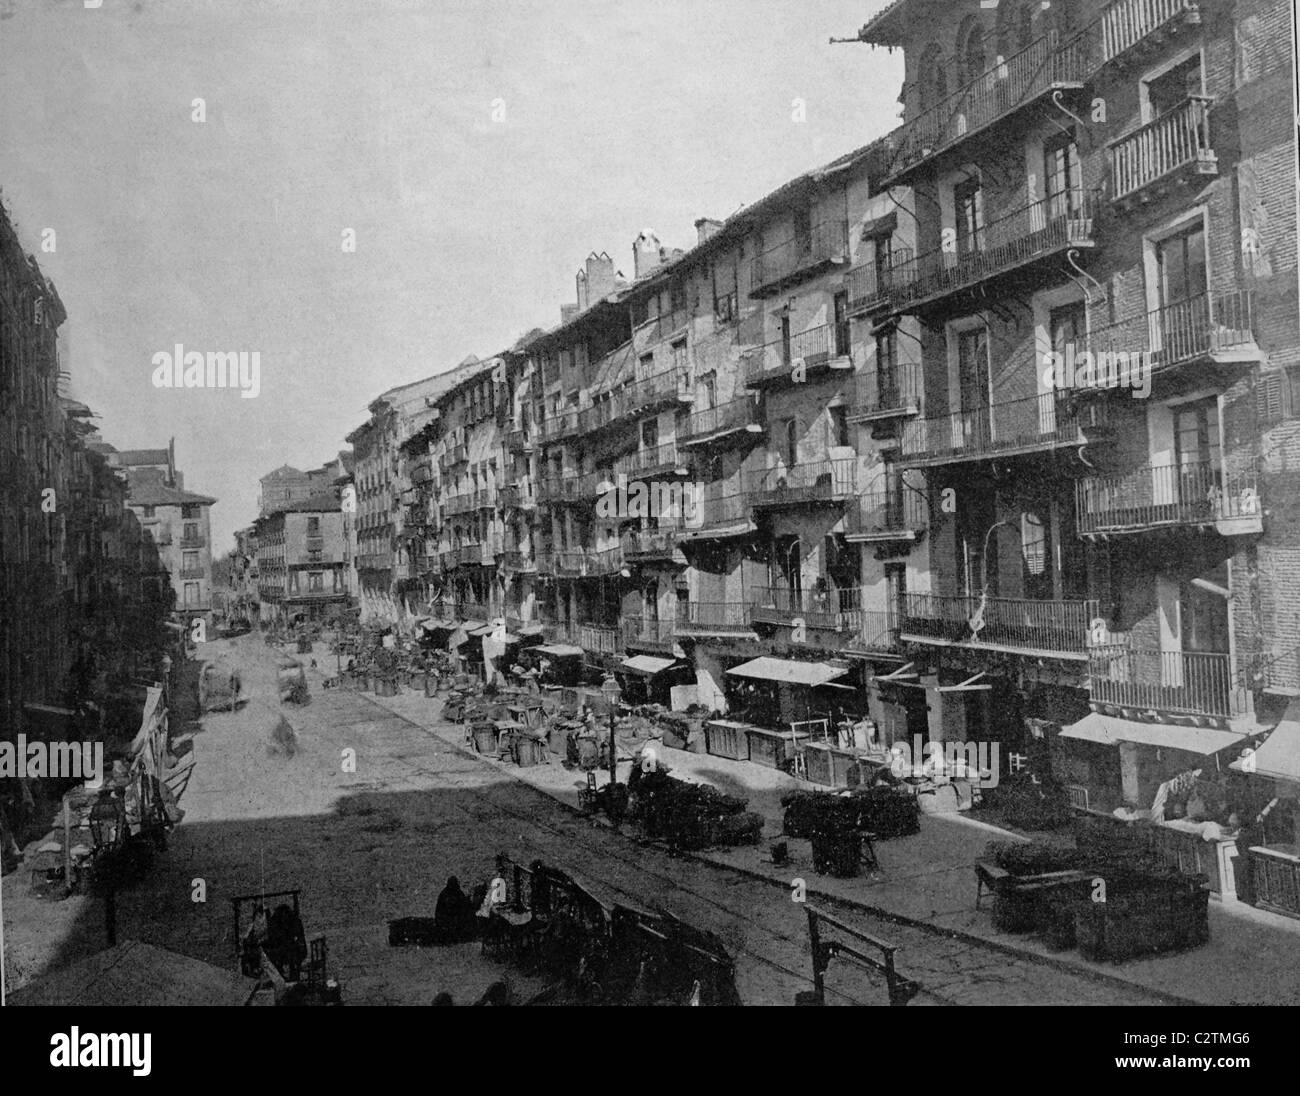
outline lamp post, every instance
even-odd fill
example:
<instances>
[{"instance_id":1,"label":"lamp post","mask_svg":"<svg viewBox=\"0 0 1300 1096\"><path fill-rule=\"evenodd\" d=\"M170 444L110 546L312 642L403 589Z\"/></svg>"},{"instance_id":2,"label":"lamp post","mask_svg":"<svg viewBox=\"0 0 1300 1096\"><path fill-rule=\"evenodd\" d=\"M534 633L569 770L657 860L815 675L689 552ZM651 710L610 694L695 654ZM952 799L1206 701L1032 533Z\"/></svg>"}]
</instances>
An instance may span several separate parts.
<instances>
[{"instance_id":1,"label":"lamp post","mask_svg":"<svg viewBox=\"0 0 1300 1096\"><path fill-rule=\"evenodd\" d=\"M616 765L617 757L615 737L615 723L617 706L621 695L621 689L612 673L607 675L601 687L601 691L608 701L609 705L610 730L609 737L609 774L611 787L616 784Z\"/></svg>"}]
</instances>

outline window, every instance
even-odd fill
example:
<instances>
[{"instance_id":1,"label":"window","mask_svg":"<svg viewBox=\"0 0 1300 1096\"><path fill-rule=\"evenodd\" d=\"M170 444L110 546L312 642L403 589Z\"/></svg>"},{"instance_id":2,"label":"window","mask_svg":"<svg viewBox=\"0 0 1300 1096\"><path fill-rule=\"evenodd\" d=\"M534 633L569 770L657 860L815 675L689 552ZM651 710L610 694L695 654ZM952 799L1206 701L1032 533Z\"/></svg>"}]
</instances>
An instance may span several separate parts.
<instances>
[{"instance_id":1,"label":"window","mask_svg":"<svg viewBox=\"0 0 1300 1096\"><path fill-rule=\"evenodd\" d=\"M309 572L307 588L308 592L322 592L324 588L323 585L323 572Z\"/></svg>"},{"instance_id":2,"label":"window","mask_svg":"<svg viewBox=\"0 0 1300 1096\"><path fill-rule=\"evenodd\" d=\"M651 377L654 373L654 357L653 353L648 353L641 356L639 360L639 374L640 378Z\"/></svg>"},{"instance_id":3,"label":"window","mask_svg":"<svg viewBox=\"0 0 1300 1096\"><path fill-rule=\"evenodd\" d=\"M182 506L182 519L196 519L200 517L200 506L192 504L187 504ZM286 489L285 496L285 502L289 501L289 493Z\"/></svg>"},{"instance_id":4,"label":"window","mask_svg":"<svg viewBox=\"0 0 1300 1096\"><path fill-rule=\"evenodd\" d=\"M187 542L194 543L199 540L198 524L192 523L185 523L183 529L183 540Z\"/></svg>"},{"instance_id":5,"label":"window","mask_svg":"<svg viewBox=\"0 0 1300 1096\"><path fill-rule=\"evenodd\" d=\"M798 464L798 450L797 419L786 419L784 431L785 451L786 462L790 467Z\"/></svg>"},{"instance_id":6,"label":"window","mask_svg":"<svg viewBox=\"0 0 1300 1096\"><path fill-rule=\"evenodd\" d=\"M672 357L674 369L680 373L685 373L688 368L687 345L686 340L682 339L672 344Z\"/></svg>"},{"instance_id":7,"label":"window","mask_svg":"<svg viewBox=\"0 0 1300 1096\"><path fill-rule=\"evenodd\" d=\"M658 423L657 419L652 418L642 422L641 435L642 447L647 450L652 450L657 448L659 442L658 433Z\"/></svg>"},{"instance_id":8,"label":"window","mask_svg":"<svg viewBox=\"0 0 1300 1096\"><path fill-rule=\"evenodd\" d=\"M983 210L982 187L979 179L968 179L958 184L954 189L954 203L956 222L957 253L960 257L982 249L983 245Z\"/></svg>"},{"instance_id":9,"label":"window","mask_svg":"<svg viewBox=\"0 0 1300 1096\"><path fill-rule=\"evenodd\" d=\"M142 508L142 515L146 518L154 518L156 515L156 507L151 505L147 505Z\"/></svg>"},{"instance_id":10,"label":"window","mask_svg":"<svg viewBox=\"0 0 1300 1096\"><path fill-rule=\"evenodd\" d=\"M897 328L891 327L876 334L877 390L878 407L883 408L893 408L901 406L901 395L899 388L897 357Z\"/></svg>"},{"instance_id":11,"label":"window","mask_svg":"<svg viewBox=\"0 0 1300 1096\"><path fill-rule=\"evenodd\" d=\"M199 554L196 552L187 551L182 553L182 570L187 573L192 573L198 570L200 566L199 561Z\"/></svg>"},{"instance_id":12,"label":"window","mask_svg":"<svg viewBox=\"0 0 1300 1096\"><path fill-rule=\"evenodd\" d=\"M1081 167L1077 146L1072 131L1052 137L1044 144L1044 181L1047 216L1053 219L1077 215L1082 204L1082 184Z\"/></svg>"},{"instance_id":13,"label":"window","mask_svg":"<svg viewBox=\"0 0 1300 1096\"><path fill-rule=\"evenodd\" d=\"M1051 598L1051 574L1048 568L1048 531L1045 522L1037 514L1026 512L1021 515L1021 532L1025 595L1031 599L1042 600Z\"/></svg>"},{"instance_id":14,"label":"window","mask_svg":"<svg viewBox=\"0 0 1300 1096\"><path fill-rule=\"evenodd\" d=\"M828 408L828 412L830 419L830 438L832 446L847 447L851 445L847 415L847 408L841 405Z\"/></svg>"},{"instance_id":15,"label":"window","mask_svg":"<svg viewBox=\"0 0 1300 1096\"><path fill-rule=\"evenodd\" d=\"M196 582L185 582L183 589L183 602L185 607L197 607L201 604L200 593L200 584Z\"/></svg>"},{"instance_id":16,"label":"window","mask_svg":"<svg viewBox=\"0 0 1300 1096\"><path fill-rule=\"evenodd\" d=\"M791 366L791 322L789 314L785 313L780 316L780 337L783 366L787 367Z\"/></svg>"},{"instance_id":17,"label":"window","mask_svg":"<svg viewBox=\"0 0 1300 1096\"><path fill-rule=\"evenodd\" d=\"M810 253L812 246L812 231L810 210L806 209L797 210L794 217L794 235L796 255L802 257Z\"/></svg>"},{"instance_id":18,"label":"window","mask_svg":"<svg viewBox=\"0 0 1300 1096\"><path fill-rule=\"evenodd\" d=\"M1200 53L1197 53L1154 79L1146 82L1148 121L1158 118L1170 112L1182 104L1191 96L1203 94L1203 84Z\"/></svg>"},{"instance_id":19,"label":"window","mask_svg":"<svg viewBox=\"0 0 1300 1096\"><path fill-rule=\"evenodd\" d=\"M850 353L850 322L848 316L848 295L846 291L835 293L833 300L834 318L834 353L836 357L847 357Z\"/></svg>"},{"instance_id":20,"label":"window","mask_svg":"<svg viewBox=\"0 0 1300 1096\"><path fill-rule=\"evenodd\" d=\"M873 259L877 285L877 290L882 290L888 286L891 273L893 254L892 235L882 235L874 238L874 254Z\"/></svg>"},{"instance_id":21,"label":"window","mask_svg":"<svg viewBox=\"0 0 1300 1096\"><path fill-rule=\"evenodd\" d=\"M319 516L309 516L307 519L307 535L312 536L316 536L320 534L320 520Z\"/></svg>"},{"instance_id":22,"label":"window","mask_svg":"<svg viewBox=\"0 0 1300 1096\"><path fill-rule=\"evenodd\" d=\"M986 329L982 325L958 333L958 373L960 406L963 412L975 412L988 408L990 402L988 345Z\"/></svg>"},{"instance_id":23,"label":"window","mask_svg":"<svg viewBox=\"0 0 1300 1096\"><path fill-rule=\"evenodd\" d=\"M1159 241L1156 250L1159 303L1162 307L1206 295L1208 287L1208 273L1206 257L1204 229L1199 219L1195 224L1170 237Z\"/></svg>"},{"instance_id":24,"label":"window","mask_svg":"<svg viewBox=\"0 0 1300 1096\"><path fill-rule=\"evenodd\" d=\"M716 405L716 374L710 373L699 379L699 389L697 397L697 409L703 411L711 409Z\"/></svg>"}]
</instances>

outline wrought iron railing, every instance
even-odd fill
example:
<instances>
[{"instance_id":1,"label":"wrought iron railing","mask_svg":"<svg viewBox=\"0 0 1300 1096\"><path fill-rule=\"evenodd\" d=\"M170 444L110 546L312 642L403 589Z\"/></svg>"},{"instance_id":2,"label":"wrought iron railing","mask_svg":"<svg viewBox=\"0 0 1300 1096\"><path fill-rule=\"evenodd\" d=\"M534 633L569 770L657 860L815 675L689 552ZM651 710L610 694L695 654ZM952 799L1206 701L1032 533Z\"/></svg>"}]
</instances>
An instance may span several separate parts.
<instances>
[{"instance_id":1,"label":"wrought iron railing","mask_svg":"<svg viewBox=\"0 0 1300 1096\"><path fill-rule=\"evenodd\" d=\"M1081 440L1080 419L1062 391L1050 391L1041 394L910 421L903 426L902 451L904 459L928 460L963 459L1074 444Z\"/></svg>"},{"instance_id":2,"label":"wrought iron railing","mask_svg":"<svg viewBox=\"0 0 1300 1096\"><path fill-rule=\"evenodd\" d=\"M964 595L951 596L909 592L903 596L902 630L905 634L956 642L968 642L1026 650L1083 655L1088 650L1089 624L1099 617L1099 603L1095 601L1056 601Z\"/></svg>"},{"instance_id":3,"label":"wrought iron railing","mask_svg":"<svg viewBox=\"0 0 1300 1096\"><path fill-rule=\"evenodd\" d=\"M837 631L854 630L860 624L862 608L862 591L858 587L834 588L829 586L821 589L793 590L788 588L752 587L750 593L750 622L789 623L801 618L807 627Z\"/></svg>"},{"instance_id":4,"label":"wrought iron railing","mask_svg":"<svg viewBox=\"0 0 1300 1096\"><path fill-rule=\"evenodd\" d=\"M796 235L782 243L766 250L754 258L751 267L751 294L758 295L780 283L790 280L827 262L848 257L848 223L842 220L820 222L812 226L807 236Z\"/></svg>"},{"instance_id":5,"label":"wrought iron railing","mask_svg":"<svg viewBox=\"0 0 1300 1096\"><path fill-rule=\"evenodd\" d=\"M922 373L919 363L909 362L883 368L874 363L857 376L850 416L857 418L878 418L900 413L918 412L922 405Z\"/></svg>"},{"instance_id":6,"label":"wrought iron railing","mask_svg":"<svg viewBox=\"0 0 1300 1096\"><path fill-rule=\"evenodd\" d=\"M679 616L675 624L676 633L680 635L747 634L752 630L749 620L750 605L744 601L724 602L708 602L690 601L679 607Z\"/></svg>"},{"instance_id":7,"label":"wrought iron railing","mask_svg":"<svg viewBox=\"0 0 1300 1096\"><path fill-rule=\"evenodd\" d=\"M779 339L743 351L741 356L744 383L751 386L769 383L794 376L797 369L807 371L818 370L839 359L850 360L851 348L835 325L825 324L794 334L788 339Z\"/></svg>"},{"instance_id":8,"label":"wrought iron railing","mask_svg":"<svg viewBox=\"0 0 1300 1096\"><path fill-rule=\"evenodd\" d=\"M1135 356L1149 353L1151 370L1163 370L1214 354L1248 351L1256 346L1253 290L1235 290L1219 295L1204 294L1171 303L1151 311L1095 329L1089 333L1086 349L1094 356L1094 387L1115 387L1125 383L1125 369L1131 379L1136 368L1146 368Z\"/></svg>"},{"instance_id":9,"label":"wrought iron railing","mask_svg":"<svg viewBox=\"0 0 1300 1096\"><path fill-rule=\"evenodd\" d=\"M641 616L632 616L623 618L623 638L626 645L639 645L664 646L672 644L675 632L676 620L652 619Z\"/></svg>"},{"instance_id":10,"label":"wrought iron railing","mask_svg":"<svg viewBox=\"0 0 1300 1096\"><path fill-rule=\"evenodd\" d=\"M1201 714L1229 718L1244 714L1251 710L1251 695L1243 676L1235 672L1232 657L1225 653L1175 652L1135 648L1125 645L1107 645L1090 651L1089 692L1093 701L1169 713Z\"/></svg>"},{"instance_id":11,"label":"wrought iron railing","mask_svg":"<svg viewBox=\"0 0 1300 1096\"><path fill-rule=\"evenodd\" d=\"M847 508L846 529L851 534L881 536L914 533L928 526L928 508L925 496L906 486L900 484L897 488L865 493L858 496L857 504Z\"/></svg>"},{"instance_id":12,"label":"wrought iron railing","mask_svg":"<svg viewBox=\"0 0 1300 1096\"><path fill-rule=\"evenodd\" d=\"M1076 483L1077 528L1080 533L1150 529L1167 525L1199 524L1262 516L1262 507L1258 494L1257 474L1252 470L1230 474L1214 462L1193 462L1153 466L1124 474L1086 477Z\"/></svg>"},{"instance_id":13,"label":"wrought iron railing","mask_svg":"<svg viewBox=\"0 0 1300 1096\"><path fill-rule=\"evenodd\" d=\"M745 494L751 507L779 506L815 502L841 501L856 492L856 460L852 458L835 458L774 467L746 473L743 478Z\"/></svg>"},{"instance_id":14,"label":"wrought iron railing","mask_svg":"<svg viewBox=\"0 0 1300 1096\"><path fill-rule=\"evenodd\" d=\"M685 445L730 432L752 430L757 434L763 426L761 400L756 396L746 395L707 409L694 412L687 418L678 433L678 444Z\"/></svg>"},{"instance_id":15,"label":"wrought iron railing","mask_svg":"<svg viewBox=\"0 0 1300 1096\"><path fill-rule=\"evenodd\" d=\"M893 252L888 263L868 262L852 269L847 276L848 308L852 314L887 306L890 302L894 283L894 269L909 270L913 254L911 249L901 248Z\"/></svg>"}]
</instances>

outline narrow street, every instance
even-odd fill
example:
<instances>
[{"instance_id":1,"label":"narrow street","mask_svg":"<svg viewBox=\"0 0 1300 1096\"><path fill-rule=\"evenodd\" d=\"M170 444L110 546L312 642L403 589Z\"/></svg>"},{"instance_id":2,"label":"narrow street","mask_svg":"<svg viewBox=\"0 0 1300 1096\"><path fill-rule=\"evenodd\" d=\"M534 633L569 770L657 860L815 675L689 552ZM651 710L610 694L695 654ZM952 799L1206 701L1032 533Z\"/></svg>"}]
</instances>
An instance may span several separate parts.
<instances>
[{"instance_id":1,"label":"narrow street","mask_svg":"<svg viewBox=\"0 0 1300 1096\"><path fill-rule=\"evenodd\" d=\"M390 918L429 913L448 875L457 874L466 887L489 878L498 851L525 863L536 857L570 872L602 900L666 911L719 935L736 959L738 990L745 1004L787 1004L812 985L805 916L788 891L735 872L673 855L582 820L550 798L386 709L366 694L320 689L321 674L311 673L311 703L304 708L280 707L275 694L275 651L252 636L205 645L199 653L239 665L250 701L240 712L209 714L195 740L199 765L184 798L186 817L146 880L118 898L118 938L141 938L227 967L234 964L234 940L229 899L236 894L301 887L307 935L327 934L332 968L350 1003L424 1004L444 988L459 1002L471 1000L502 975L525 993L532 984L480 957L477 945L423 950L388 948L386 923ZM925 987L915 1004L1151 1003L1151 997L932 931L892 923L840 906L831 912L900 947L898 967ZM827 980L830 1003L886 1004L883 978L834 963ZM70 899L85 904L73 935L92 942L103 926L96 899ZM283 714L296 734L272 736ZM206 884L206 902L194 902L196 879ZM348 750L355 751L355 772L342 771Z\"/></svg>"}]
</instances>

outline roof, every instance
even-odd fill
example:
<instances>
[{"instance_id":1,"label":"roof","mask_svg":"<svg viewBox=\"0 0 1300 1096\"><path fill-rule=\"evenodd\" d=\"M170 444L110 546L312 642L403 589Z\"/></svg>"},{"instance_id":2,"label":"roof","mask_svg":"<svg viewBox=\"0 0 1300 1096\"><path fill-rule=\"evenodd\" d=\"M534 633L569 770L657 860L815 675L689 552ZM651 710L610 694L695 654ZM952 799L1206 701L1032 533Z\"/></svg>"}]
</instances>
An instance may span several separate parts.
<instances>
[{"instance_id":1,"label":"roof","mask_svg":"<svg viewBox=\"0 0 1300 1096\"><path fill-rule=\"evenodd\" d=\"M623 660L621 668L649 676L653 676L668 669L676 664L677 660L670 658L662 658L646 655L638 655Z\"/></svg>"},{"instance_id":2,"label":"roof","mask_svg":"<svg viewBox=\"0 0 1300 1096\"><path fill-rule=\"evenodd\" d=\"M540 645L532 648L533 651L555 657L575 657L582 656L584 652L581 648L560 644L553 644L549 645Z\"/></svg>"},{"instance_id":3,"label":"roof","mask_svg":"<svg viewBox=\"0 0 1300 1096\"><path fill-rule=\"evenodd\" d=\"M138 479L132 476L129 481L128 504L146 506L161 506L190 504L213 505L217 500L213 498L167 485L159 479Z\"/></svg>"},{"instance_id":4,"label":"roof","mask_svg":"<svg viewBox=\"0 0 1300 1096\"><path fill-rule=\"evenodd\" d=\"M1109 745L1127 742L1167 749L1175 749L1202 755L1210 755L1243 742L1246 736L1241 733L1216 729L1161 723L1143 723L1093 712L1081 720L1062 729L1060 737Z\"/></svg>"},{"instance_id":5,"label":"roof","mask_svg":"<svg viewBox=\"0 0 1300 1096\"><path fill-rule=\"evenodd\" d=\"M1293 700L1266 740L1251 753L1243 753L1241 758L1231 763L1229 767L1236 771L1272 778L1300 782L1300 700Z\"/></svg>"},{"instance_id":6,"label":"roof","mask_svg":"<svg viewBox=\"0 0 1300 1096\"><path fill-rule=\"evenodd\" d=\"M729 669L727 673L738 676L773 681L785 684L798 684L812 686L821 685L847 675L848 669L820 662L805 662L763 656Z\"/></svg>"},{"instance_id":7,"label":"roof","mask_svg":"<svg viewBox=\"0 0 1300 1096\"><path fill-rule=\"evenodd\" d=\"M140 449L136 450L120 450L116 456L116 463L123 465L135 465L168 464L170 460L170 455L167 449Z\"/></svg>"},{"instance_id":8,"label":"roof","mask_svg":"<svg viewBox=\"0 0 1300 1096\"><path fill-rule=\"evenodd\" d=\"M901 45L905 44L909 21L905 16L904 10L913 0L895 0L884 7L871 18L858 31L856 37L858 41L881 45Z\"/></svg>"},{"instance_id":9,"label":"roof","mask_svg":"<svg viewBox=\"0 0 1300 1096\"><path fill-rule=\"evenodd\" d=\"M7 995L8 1005L116 1006L126 1002L134 1006L193 1005L247 1005L257 985L257 980L154 945L130 939L40 978Z\"/></svg>"},{"instance_id":10,"label":"roof","mask_svg":"<svg viewBox=\"0 0 1300 1096\"><path fill-rule=\"evenodd\" d=\"M275 514L291 512L303 512L320 513L341 511L341 500L332 493L318 493L307 498L277 506L266 515L271 517Z\"/></svg>"}]
</instances>

